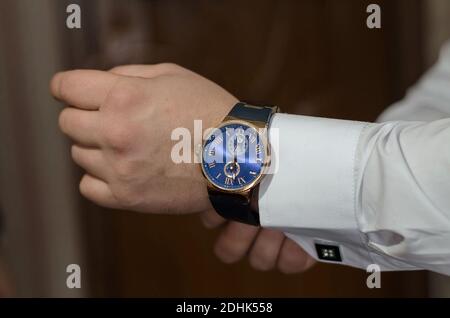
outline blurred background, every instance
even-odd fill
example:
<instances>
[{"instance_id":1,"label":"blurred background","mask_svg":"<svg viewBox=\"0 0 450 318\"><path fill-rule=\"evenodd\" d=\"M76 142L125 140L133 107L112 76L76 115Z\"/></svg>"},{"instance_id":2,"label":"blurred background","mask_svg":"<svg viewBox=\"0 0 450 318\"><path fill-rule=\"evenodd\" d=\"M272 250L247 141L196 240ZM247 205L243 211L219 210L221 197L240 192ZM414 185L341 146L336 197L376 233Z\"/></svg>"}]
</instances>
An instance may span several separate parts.
<instances>
[{"instance_id":1,"label":"blurred background","mask_svg":"<svg viewBox=\"0 0 450 318\"><path fill-rule=\"evenodd\" d=\"M275 272L263 273L252 270L246 261L224 266L212 253L216 232L205 231L196 215L178 217L137 214L100 208L84 200L77 191L81 171L71 163L68 140L57 130L57 117L62 107L49 96L48 82L54 72L74 68L93 68L106 69L119 64L174 62L208 77L242 99L268 101L281 106L284 111L308 115L372 121L389 105L403 96L407 88L435 61L440 46L450 35L450 0L421 0L354 1L350 0L201 0L197 1L177 0L0 0L0 225L0 295L59 297L269 296L401 297L450 296L450 279L422 271L412 272L382 273L382 289L371 290L366 287L366 272L354 269L321 264L305 274L289 276ZM375 30L366 28L366 8L369 3L380 4L382 12L382 29ZM66 266L73 263L81 265L82 289L66 288ZM66 8L71 2L81 6L81 29L68 29Z\"/></svg>"}]
</instances>

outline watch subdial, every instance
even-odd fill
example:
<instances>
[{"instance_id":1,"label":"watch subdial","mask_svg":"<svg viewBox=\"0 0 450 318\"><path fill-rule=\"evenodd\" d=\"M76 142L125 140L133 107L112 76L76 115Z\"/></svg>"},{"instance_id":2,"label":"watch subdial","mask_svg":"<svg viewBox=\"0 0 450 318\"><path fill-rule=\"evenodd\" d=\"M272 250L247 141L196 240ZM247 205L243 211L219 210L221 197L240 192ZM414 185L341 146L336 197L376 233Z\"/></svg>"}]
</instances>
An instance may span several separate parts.
<instances>
[{"instance_id":1,"label":"watch subdial","mask_svg":"<svg viewBox=\"0 0 450 318\"><path fill-rule=\"evenodd\" d=\"M235 161L230 161L232 162L228 162L224 167L224 174L228 177L234 179L239 175L240 171L240 167L239 163Z\"/></svg>"}]
</instances>

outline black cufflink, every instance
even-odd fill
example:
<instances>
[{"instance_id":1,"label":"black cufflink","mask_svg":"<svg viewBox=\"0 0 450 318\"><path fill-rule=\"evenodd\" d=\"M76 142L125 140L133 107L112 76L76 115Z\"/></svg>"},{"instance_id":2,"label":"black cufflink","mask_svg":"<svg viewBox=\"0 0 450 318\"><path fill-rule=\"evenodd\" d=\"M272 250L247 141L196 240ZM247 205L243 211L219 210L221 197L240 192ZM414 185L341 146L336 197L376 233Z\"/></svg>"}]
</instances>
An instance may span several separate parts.
<instances>
[{"instance_id":1,"label":"black cufflink","mask_svg":"<svg viewBox=\"0 0 450 318\"><path fill-rule=\"evenodd\" d=\"M318 258L321 260L337 262L342 262L342 259L339 246L323 244L316 243L315 246Z\"/></svg>"}]
</instances>

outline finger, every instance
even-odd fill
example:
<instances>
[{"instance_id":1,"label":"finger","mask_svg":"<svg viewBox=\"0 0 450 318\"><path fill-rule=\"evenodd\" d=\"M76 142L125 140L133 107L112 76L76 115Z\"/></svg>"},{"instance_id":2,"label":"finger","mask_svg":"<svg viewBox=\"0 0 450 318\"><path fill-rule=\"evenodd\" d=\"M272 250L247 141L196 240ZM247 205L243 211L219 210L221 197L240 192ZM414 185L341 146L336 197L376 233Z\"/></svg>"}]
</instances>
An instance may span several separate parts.
<instances>
[{"instance_id":1,"label":"finger","mask_svg":"<svg viewBox=\"0 0 450 318\"><path fill-rule=\"evenodd\" d=\"M215 210L211 209L201 213L200 217L203 224L206 228L210 229L215 228L220 225L225 223L226 221L225 219L218 214Z\"/></svg>"},{"instance_id":2,"label":"finger","mask_svg":"<svg viewBox=\"0 0 450 318\"><path fill-rule=\"evenodd\" d=\"M159 63L161 64L147 65L137 65L139 64L118 66L111 69L108 71L114 74L126 76L142 77L147 78L153 78L161 75L168 74L174 74L184 69L174 64L170 63Z\"/></svg>"},{"instance_id":3,"label":"finger","mask_svg":"<svg viewBox=\"0 0 450 318\"><path fill-rule=\"evenodd\" d=\"M77 143L85 146L92 147L99 146L99 112L88 111L67 107L61 112L59 118L59 126L62 131Z\"/></svg>"},{"instance_id":4,"label":"finger","mask_svg":"<svg viewBox=\"0 0 450 318\"><path fill-rule=\"evenodd\" d=\"M216 243L214 251L217 256L221 260L226 263L233 263L241 259L247 252L251 246L260 228L253 226L237 222L229 222L225 227L218 239Z\"/></svg>"},{"instance_id":5,"label":"finger","mask_svg":"<svg viewBox=\"0 0 450 318\"><path fill-rule=\"evenodd\" d=\"M108 166L104 159L102 151L100 149L92 148L88 148L77 145L72 145L71 152L72 157L75 163L85 170L90 175L107 182L109 173Z\"/></svg>"},{"instance_id":6,"label":"finger","mask_svg":"<svg viewBox=\"0 0 450 318\"><path fill-rule=\"evenodd\" d=\"M50 83L50 90L54 97L68 104L78 108L90 110L95 110L99 109L111 89L120 77L113 73L95 70L74 70L72 71L61 72L54 75Z\"/></svg>"},{"instance_id":7,"label":"finger","mask_svg":"<svg viewBox=\"0 0 450 318\"><path fill-rule=\"evenodd\" d=\"M81 180L79 186L80 192L83 196L97 204L104 207L111 208L121 208L117 201L114 197L110 189L107 184L103 181L96 178L86 173Z\"/></svg>"},{"instance_id":8,"label":"finger","mask_svg":"<svg viewBox=\"0 0 450 318\"><path fill-rule=\"evenodd\" d=\"M280 271L286 274L289 274L302 272L310 268L316 261L304 251L298 244L291 240L292 239L287 238L283 243L278 260L277 266Z\"/></svg>"},{"instance_id":9,"label":"finger","mask_svg":"<svg viewBox=\"0 0 450 318\"><path fill-rule=\"evenodd\" d=\"M252 247L249 255L249 259L250 263L254 268L258 270L267 271L272 269L276 266L279 253L285 237L282 232L269 229L262 229L258 234L256 239Z\"/></svg>"}]
</instances>

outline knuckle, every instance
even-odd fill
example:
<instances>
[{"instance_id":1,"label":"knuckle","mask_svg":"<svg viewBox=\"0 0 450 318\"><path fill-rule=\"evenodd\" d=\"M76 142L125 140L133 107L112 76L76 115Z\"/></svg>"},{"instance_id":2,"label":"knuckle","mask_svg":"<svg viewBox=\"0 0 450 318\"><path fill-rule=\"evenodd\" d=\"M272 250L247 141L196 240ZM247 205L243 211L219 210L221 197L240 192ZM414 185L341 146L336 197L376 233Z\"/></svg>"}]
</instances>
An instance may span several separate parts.
<instances>
[{"instance_id":1,"label":"knuckle","mask_svg":"<svg viewBox=\"0 0 450 318\"><path fill-rule=\"evenodd\" d=\"M227 264L235 263L241 259L241 257L239 253L236 248L231 245L227 244L221 244L220 242L215 246L214 251L215 255L223 262Z\"/></svg>"},{"instance_id":2,"label":"knuckle","mask_svg":"<svg viewBox=\"0 0 450 318\"><path fill-rule=\"evenodd\" d=\"M135 170L135 165L133 162L126 158L118 158L113 165L115 174L118 180L119 181L123 183L130 183L135 182L134 178L136 169Z\"/></svg>"},{"instance_id":3,"label":"knuckle","mask_svg":"<svg viewBox=\"0 0 450 318\"><path fill-rule=\"evenodd\" d=\"M126 69L126 66L124 65L120 65L116 66L110 69L109 71L113 73L117 73L116 72L120 73L122 70Z\"/></svg>"},{"instance_id":4,"label":"knuckle","mask_svg":"<svg viewBox=\"0 0 450 318\"><path fill-rule=\"evenodd\" d=\"M65 116L64 111L65 113L64 109L59 115L58 120L58 127L59 125L60 130L64 132L65 131L65 127L66 123L65 120Z\"/></svg>"},{"instance_id":5,"label":"knuckle","mask_svg":"<svg viewBox=\"0 0 450 318\"><path fill-rule=\"evenodd\" d=\"M57 92L59 96L59 98L64 99L62 100L66 99L67 95L68 80L68 76L70 75L64 74L59 74L58 77L58 83Z\"/></svg>"},{"instance_id":6,"label":"knuckle","mask_svg":"<svg viewBox=\"0 0 450 318\"><path fill-rule=\"evenodd\" d=\"M113 163L114 174L115 176L114 181L111 185L111 190L113 195L122 207L127 208L134 208L138 206L141 202L143 197L141 194L142 190L141 183L137 171L137 165L132 161L127 158L120 158Z\"/></svg>"},{"instance_id":7,"label":"knuckle","mask_svg":"<svg viewBox=\"0 0 450 318\"><path fill-rule=\"evenodd\" d=\"M86 177L84 175L79 184L79 191L81 195L85 197L90 199L91 197L91 193L88 181Z\"/></svg>"},{"instance_id":8,"label":"knuckle","mask_svg":"<svg viewBox=\"0 0 450 318\"><path fill-rule=\"evenodd\" d=\"M174 63L168 62L163 63L157 64L157 68L158 66L162 71L169 72L177 72L182 71L185 69L180 66Z\"/></svg>"},{"instance_id":9,"label":"knuckle","mask_svg":"<svg viewBox=\"0 0 450 318\"><path fill-rule=\"evenodd\" d=\"M104 103L110 106L116 108L128 108L134 105L139 103L142 99L142 91L137 87L136 82L140 79L132 79L129 78L125 79L119 79L108 95L107 101Z\"/></svg>"},{"instance_id":10,"label":"knuckle","mask_svg":"<svg viewBox=\"0 0 450 318\"><path fill-rule=\"evenodd\" d=\"M64 72L57 74L58 81L58 85L57 89L59 97L64 100L70 99L69 98L69 93L73 86L77 83L77 79L82 71L80 70L71 70L73 71Z\"/></svg>"},{"instance_id":11,"label":"knuckle","mask_svg":"<svg viewBox=\"0 0 450 318\"><path fill-rule=\"evenodd\" d=\"M68 120L69 110L67 107L60 112L60 114L58 118L58 123L59 127L62 132L67 133L68 129L68 125L69 121Z\"/></svg>"},{"instance_id":12,"label":"knuckle","mask_svg":"<svg viewBox=\"0 0 450 318\"><path fill-rule=\"evenodd\" d=\"M252 253L249 258L249 261L252 267L258 270L263 271L268 271L274 268L274 263L270 258L270 256L269 256L264 253L260 251L252 251Z\"/></svg>"},{"instance_id":13,"label":"knuckle","mask_svg":"<svg viewBox=\"0 0 450 318\"><path fill-rule=\"evenodd\" d=\"M105 125L103 134L105 141L105 143L113 149L120 153L127 152L132 146L134 139L135 134L134 133L134 128L129 125L124 121L120 122L115 123L110 123Z\"/></svg>"},{"instance_id":14,"label":"knuckle","mask_svg":"<svg viewBox=\"0 0 450 318\"><path fill-rule=\"evenodd\" d=\"M76 145L72 145L71 148L71 155L72 159L76 162L78 157L78 147L77 149Z\"/></svg>"},{"instance_id":15,"label":"knuckle","mask_svg":"<svg viewBox=\"0 0 450 318\"><path fill-rule=\"evenodd\" d=\"M299 261L302 261L297 259L296 259L288 254L287 253L283 253L280 257L278 264L278 269L281 273L285 274L289 274L296 273L301 271L301 266L299 266Z\"/></svg>"},{"instance_id":16,"label":"knuckle","mask_svg":"<svg viewBox=\"0 0 450 318\"><path fill-rule=\"evenodd\" d=\"M111 190L113 195L116 200L121 207L126 208L132 209L137 207L140 205L141 199L140 197L131 185L127 184L121 184L113 186L112 185Z\"/></svg>"}]
</instances>

